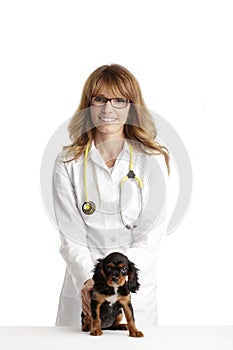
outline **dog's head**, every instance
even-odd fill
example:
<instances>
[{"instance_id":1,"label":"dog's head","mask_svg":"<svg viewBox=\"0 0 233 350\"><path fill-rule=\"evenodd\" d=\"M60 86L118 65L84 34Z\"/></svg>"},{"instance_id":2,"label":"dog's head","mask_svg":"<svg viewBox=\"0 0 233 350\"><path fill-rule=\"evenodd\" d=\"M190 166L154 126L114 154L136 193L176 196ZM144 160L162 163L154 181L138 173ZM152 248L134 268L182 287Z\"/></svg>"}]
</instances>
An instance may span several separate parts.
<instances>
[{"instance_id":1,"label":"dog's head","mask_svg":"<svg viewBox=\"0 0 233 350\"><path fill-rule=\"evenodd\" d=\"M93 278L95 283L105 282L108 286L113 287L118 287L123 286L126 282L128 287L129 291L134 293L138 290L140 285L138 281L138 270L132 262L124 255L118 252L115 252L110 254L103 259L99 259L94 271L94 275Z\"/></svg>"}]
</instances>

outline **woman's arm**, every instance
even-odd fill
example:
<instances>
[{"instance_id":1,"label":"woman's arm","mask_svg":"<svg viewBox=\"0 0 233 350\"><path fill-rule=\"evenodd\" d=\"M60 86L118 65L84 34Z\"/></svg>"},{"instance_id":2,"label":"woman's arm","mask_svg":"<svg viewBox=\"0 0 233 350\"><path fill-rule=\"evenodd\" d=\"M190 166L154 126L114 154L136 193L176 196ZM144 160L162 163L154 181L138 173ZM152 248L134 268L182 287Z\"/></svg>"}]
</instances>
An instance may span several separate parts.
<instances>
[{"instance_id":1,"label":"woman's arm","mask_svg":"<svg viewBox=\"0 0 233 350\"><path fill-rule=\"evenodd\" d=\"M93 263L86 241L86 225L76 205L76 196L72 182L66 168L66 163L64 163L61 155L59 155L56 160L53 175L53 195L54 207L58 228L60 233L61 241L60 252L66 262L68 270L72 277L75 286L78 293L80 293L82 287L85 281L89 279L92 275L91 271L93 268Z\"/></svg>"},{"instance_id":2,"label":"woman's arm","mask_svg":"<svg viewBox=\"0 0 233 350\"><path fill-rule=\"evenodd\" d=\"M166 231L167 221L166 213L167 209L167 200L168 176L165 168L163 168L164 164L163 160L160 156L157 162L157 158L151 159L151 163L154 164L148 175L145 185L146 187L146 199L144 198L143 210L141 222L139 226L135 228L133 236L134 238L131 247L125 252L129 259L136 263L139 269L143 271L143 273L149 273L152 266L156 261L158 257L160 243L162 237Z\"/></svg>"}]
</instances>

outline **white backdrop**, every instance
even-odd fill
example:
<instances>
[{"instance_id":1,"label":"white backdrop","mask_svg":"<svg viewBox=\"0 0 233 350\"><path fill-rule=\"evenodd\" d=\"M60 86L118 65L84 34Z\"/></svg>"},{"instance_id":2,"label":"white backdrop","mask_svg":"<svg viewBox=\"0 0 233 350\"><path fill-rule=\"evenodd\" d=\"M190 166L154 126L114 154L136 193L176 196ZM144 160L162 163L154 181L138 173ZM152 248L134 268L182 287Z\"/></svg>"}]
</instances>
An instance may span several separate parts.
<instances>
[{"instance_id":1,"label":"white backdrop","mask_svg":"<svg viewBox=\"0 0 233 350\"><path fill-rule=\"evenodd\" d=\"M0 325L54 325L58 301L65 265L58 251L60 242L58 233L46 214L41 200L40 189L40 165L44 150L54 131L72 115L77 107L84 82L89 74L100 65L108 63L118 63L127 67L139 80L147 106L167 120L177 131L185 144L192 162L194 181L193 196L189 210L183 222L173 234L164 238L160 256L159 273L159 325L233 325L233 287L232 278L233 256L232 252L233 236L232 222L233 172L232 167L233 67L232 33L233 29L231 1L209 1L205 0L185 1L144 1L126 0L110 1L104 0L80 2L76 0L56 1L49 0L31 1L12 1L0 2L1 62L1 163L1 225L0 264L1 268L0 309Z\"/></svg>"}]
</instances>

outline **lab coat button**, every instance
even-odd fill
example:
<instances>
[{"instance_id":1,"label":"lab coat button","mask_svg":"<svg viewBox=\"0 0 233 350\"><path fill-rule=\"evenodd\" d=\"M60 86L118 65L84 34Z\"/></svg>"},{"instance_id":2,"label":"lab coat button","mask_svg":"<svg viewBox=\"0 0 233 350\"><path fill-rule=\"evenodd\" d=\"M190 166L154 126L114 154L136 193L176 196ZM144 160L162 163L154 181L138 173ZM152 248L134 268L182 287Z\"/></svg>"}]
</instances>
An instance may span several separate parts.
<instances>
[{"instance_id":1,"label":"lab coat button","mask_svg":"<svg viewBox=\"0 0 233 350\"><path fill-rule=\"evenodd\" d=\"M111 237L111 241L114 242L116 242L116 237Z\"/></svg>"}]
</instances>

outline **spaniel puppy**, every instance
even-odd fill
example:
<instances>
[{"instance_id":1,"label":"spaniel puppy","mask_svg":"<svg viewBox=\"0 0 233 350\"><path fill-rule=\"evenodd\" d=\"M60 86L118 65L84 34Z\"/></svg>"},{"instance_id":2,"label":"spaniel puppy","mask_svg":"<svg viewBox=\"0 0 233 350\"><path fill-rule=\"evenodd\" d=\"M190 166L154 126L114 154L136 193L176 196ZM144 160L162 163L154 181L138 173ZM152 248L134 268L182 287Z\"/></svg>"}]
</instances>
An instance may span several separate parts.
<instances>
[{"instance_id":1,"label":"spaniel puppy","mask_svg":"<svg viewBox=\"0 0 233 350\"><path fill-rule=\"evenodd\" d=\"M129 336L134 337L143 337L143 333L137 329L134 318L133 309L131 302L130 292L135 293L139 289L138 274L138 270L132 262L130 262L126 256L117 252L115 252L110 254L103 259L98 259L97 265L95 266L93 278L94 282L94 287L91 293L91 311L92 317L86 316L82 313L82 331L90 331L90 335L97 336L102 335L102 329L115 330L129 330ZM125 317L127 321L127 324L121 324L122 316L122 308L124 311Z\"/></svg>"}]
</instances>

